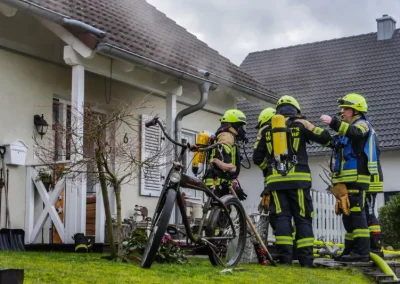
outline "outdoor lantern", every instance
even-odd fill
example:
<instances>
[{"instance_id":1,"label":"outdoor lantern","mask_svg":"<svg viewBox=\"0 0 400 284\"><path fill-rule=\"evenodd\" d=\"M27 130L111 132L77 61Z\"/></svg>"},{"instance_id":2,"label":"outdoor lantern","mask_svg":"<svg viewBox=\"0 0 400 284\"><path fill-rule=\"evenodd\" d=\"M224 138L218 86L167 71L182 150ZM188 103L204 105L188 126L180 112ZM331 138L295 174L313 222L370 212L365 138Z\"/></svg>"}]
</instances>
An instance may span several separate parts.
<instances>
[{"instance_id":1,"label":"outdoor lantern","mask_svg":"<svg viewBox=\"0 0 400 284\"><path fill-rule=\"evenodd\" d=\"M41 117L40 115L34 115L34 124L38 133L41 137L42 140L42 136L46 134L48 128L48 124L45 120L42 113Z\"/></svg>"}]
</instances>

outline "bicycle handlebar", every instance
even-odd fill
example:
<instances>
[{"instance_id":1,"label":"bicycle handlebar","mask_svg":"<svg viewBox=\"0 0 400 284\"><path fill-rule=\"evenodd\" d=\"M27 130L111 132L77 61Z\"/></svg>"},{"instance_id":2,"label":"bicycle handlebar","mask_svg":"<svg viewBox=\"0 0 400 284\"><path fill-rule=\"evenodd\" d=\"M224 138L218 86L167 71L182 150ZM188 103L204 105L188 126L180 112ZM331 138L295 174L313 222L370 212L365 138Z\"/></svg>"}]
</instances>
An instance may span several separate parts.
<instances>
[{"instance_id":1,"label":"bicycle handlebar","mask_svg":"<svg viewBox=\"0 0 400 284\"><path fill-rule=\"evenodd\" d=\"M166 138L174 144L183 148L188 148L188 145L186 145L179 143L171 138L166 132L164 127L160 121L159 121L158 117L154 117L153 119L145 123L146 128L147 127L156 126L154 125L158 124L164 134Z\"/></svg>"},{"instance_id":2,"label":"bicycle handlebar","mask_svg":"<svg viewBox=\"0 0 400 284\"><path fill-rule=\"evenodd\" d=\"M171 138L166 132L164 127L160 121L159 121L158 117L154 117L153 119L145 123L145 127L149 128L147 127L155 126L157 123L168 140L172 142L174 144L179 146L183 148L190 148L190 144L188 142L187 145L186 145L179 143ZM223 144L221 143L216 143L212 145L211 146L198 148L197 149L198 152L204 152L212 149L217 147L218 146Z\"/></svg>"}]
</instances>

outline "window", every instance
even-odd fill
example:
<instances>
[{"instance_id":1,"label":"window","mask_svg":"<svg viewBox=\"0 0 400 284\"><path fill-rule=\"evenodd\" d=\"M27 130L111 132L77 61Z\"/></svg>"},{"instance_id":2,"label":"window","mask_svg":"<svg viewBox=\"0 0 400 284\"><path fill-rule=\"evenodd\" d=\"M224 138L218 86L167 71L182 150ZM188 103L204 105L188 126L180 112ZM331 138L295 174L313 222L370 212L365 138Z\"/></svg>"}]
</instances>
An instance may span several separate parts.
<instances>
[{"instance_id":1,"label":"window","mask_svg":"<svg viewBox=\"0 0 400 284\"><path fill-rule=\"evenodd\" d=\"M149 127L145 127L146 122L152 119L152 117L147 115L142 115L141 132L141 161L149 161L143 165L141 169L140 188L140 195L155 197L159 196L165 179L167 169L166 168L166 158L164 149L166 146L165 139L161 130L158 125ZM152 166L153 164L157 166Z\"/></svg>"},{"instance_id":2,"label":"window","mask_svg":"<svg viewBox=\"0 0 400 284\"><path fill-rule=\"evenodd\" d=\"M385 205L396 195L400 193L400 191L393 191L391 192L384 192L384 199Z\"/></svg>"},{"instance_id":3,"label":"window","mask_svg":"<svg viewBox=\"0 0 400 284\"><path fill-rule=\"evenodd\" d=\"M57 98L53 98L53 123L52 127L53 133L54 155L54 161L63 161L68 162L71 158L71 143L72 139L71 134L71 106L70 102ZM96 184L98 179L97 176L97 168L95 163L88 163L87 168L87 193L94 193ZM84 124L84 154L85 157L90 158L94 157L96 148L95 146L94 140L87 136L88 131L87 124ZM103 135L103 140L107 139L109 143L113 143L113 135L111 135L115 130L113 126L109 126L106 130L107 134ZM96 112L95 114L101 118L105 116L102 112Z\"/></svg>"},{"instance_id":4,"label":"window","mask_svg":"<svg viewBox=\"0 0 400 284\"><path fill-rule=\"evenodd\" d=\"M191 143L189 144L194 144L196 143L197 133L192 131L186 130L182 130L182 134L181 139L182 144ZM192 171L192 163L194 155L194 153L189 151L187 151L185 157L183 157L183 163L185 166L187 170L186 174L190 176L195 176ZM182 188L182 191L186 193L186 195L191 197L200 201L203 200L203 192L194 190L195 189Z\"/></svg>"},{"instance_id":5,"label":"window","mask_svg":"<svg viewBox=\"0 0 400 284\"><path fill-rule=\"evenodd\" d=\"M53 133L54 155L54 161L69 161L71 157L71 110L71 106L69 102L59 99L53 98L53 120L52 129Z\"/></svg>"}]
</instances>

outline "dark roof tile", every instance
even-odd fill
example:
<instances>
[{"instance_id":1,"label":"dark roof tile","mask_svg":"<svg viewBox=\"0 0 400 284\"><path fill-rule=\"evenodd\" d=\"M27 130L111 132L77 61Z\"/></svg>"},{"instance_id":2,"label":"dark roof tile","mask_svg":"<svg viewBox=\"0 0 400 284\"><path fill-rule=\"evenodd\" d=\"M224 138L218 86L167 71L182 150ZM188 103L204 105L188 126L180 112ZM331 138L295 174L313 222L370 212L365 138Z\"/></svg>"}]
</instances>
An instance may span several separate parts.
<instances>
[{"instance_id":1,"label":"dark roof tile","mask_svg":"<svg viewBox=\"0 0 400 284\"><path fill-rule=\"evenodd\" d=\"M164 64L198 76L200 74L191 66L209 71L227 79L257 90L266 94L273 94L264 85L238 67L185 29L177 24L144 0L72 0L68 1L50 0L25 0L29 2L52 11L86 23L106 32L106 37L100 41L157 61Z\"/></svg>"},{"instance_id":2,"label":"dark roof tile","mask_svg":"<svg viewBox=\"0 0 400 284\"><path fill-rule=\"evenodd\" d=\"M251 53L247 56L241 66L244 70L273 90L282 95L287 94L292 95L297 98L302 108L303 113L309 120L317 125L322 126L319 122L319 116L323 114L333 115L339 111L336 102L337 98L341 97L350 92L360 92L365 96L369 105L368 116L379 136L381 147L398 147L400 143L400 79L400 32L396 30L391 40L378 41L376 33L372 33L361 35L312 43ZM244 110L250 121L256 121L260 110L251 104L247 103L238 105ZM323 147L314 144L309 148L309 152L317 153L323 151ZM253 142L255 138L255 130L250 130Z\"/></svg>"}]
</instances>

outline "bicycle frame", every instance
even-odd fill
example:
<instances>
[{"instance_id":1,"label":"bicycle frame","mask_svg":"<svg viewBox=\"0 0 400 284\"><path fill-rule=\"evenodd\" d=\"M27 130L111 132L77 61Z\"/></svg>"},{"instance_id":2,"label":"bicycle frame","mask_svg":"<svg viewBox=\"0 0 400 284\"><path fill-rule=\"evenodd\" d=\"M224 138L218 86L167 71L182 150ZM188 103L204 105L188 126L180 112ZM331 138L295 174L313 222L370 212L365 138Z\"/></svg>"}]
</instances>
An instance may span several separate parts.
<instances>
[{"instance_id":1,"label":"bicycle frame","mask_svg":"<svg viewBox=\"0 0 400 284\"><path fill-rule=\"evenodd\" d=\"M216 201L221 207L223 209L228 213L228 210L224 203L203 183L203 181L197 178L183 174L179 186L176 190L177 190L177 201L180 212L181 212L182 220L187 232L187 236L194 242L198 242L201 235L202 230L212 201ZM205 204L203 210L203 215L196 235L189 229L190 227L189 220L186 213L186 207L183 199L181 194L180 187L184 187L202 191L206 193L209 198ZM204 239L209 240L215 240L232 239L236 237L236 233L233 222L231 218L229 218L229 222L233 232L233 237L204 237Z\"/></svg>"},{"instance_id":2,"label":"bicycle frame","mask_svg":"<svg viewBox=\"0 0 400 284\"><path fill-rule=\"evenodd\" d=\"M228 210L224 203L205 185L203 181L195 177L188 176L182 172L184 168L181 162L183 156L190 144L185 145L174 141L165 131L163 125L159 122L157 116L150 121L146 123L146 127L158 124L161 129L168 140L174 144L181 147L181 151L178 160L174 162L168 174L162 189L161 194L156 207L156 212L158 211L161 201L168 191L169 190L177 190L177 203L182 217L183 223L186 229L186 234L192 242L199 243L200 241L219 240L224 240L236 238L236 231L232 219L229 217L229 223L232 229L233 235L232 237L201 237L201 235L208 212L213 201L216 201L221 208L227 212ZM208 197L209 197L203 208L203 215L196 236L190 229L190 223L186 213L186 207L180 189L182 187L189 188L205 192ZM179 173L180 177L180 181L175 183L171 181L171 174L175 172ZM156 218L151 221L155 223ZM203 152L208 148L204 148Z\"/></svg>"}]
</instances>

